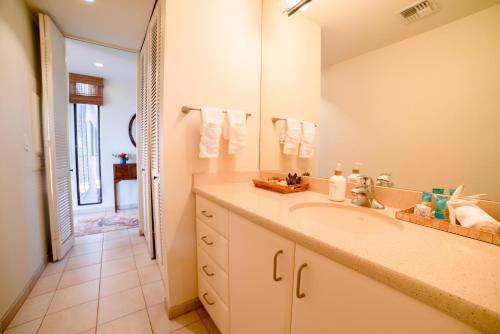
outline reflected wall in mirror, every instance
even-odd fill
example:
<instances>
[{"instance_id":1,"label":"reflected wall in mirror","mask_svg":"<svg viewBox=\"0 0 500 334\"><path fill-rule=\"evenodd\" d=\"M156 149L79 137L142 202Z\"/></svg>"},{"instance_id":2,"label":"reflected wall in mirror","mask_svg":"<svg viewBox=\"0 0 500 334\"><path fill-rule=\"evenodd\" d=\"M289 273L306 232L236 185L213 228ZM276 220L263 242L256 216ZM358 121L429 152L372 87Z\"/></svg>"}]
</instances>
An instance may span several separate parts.
<instances>
[{"instance_id":1,"label":"reflected wall in mirror","mask_svg":"<svg viewBox=\"0 0 500 334\"><path fill-rule=\"evenodd\" d=\"M337 162L342 162L345 176L349 175L355 162L362 162L361 173L376 177L385 172L391 173L396 188L428 190L434 187L453 188L461 183L465 183L467 193L487 193L487 199L500 201L500 184L497 172L500 161L500 2L492 0L437 0L430 2L429 14L406 22L399 12L416 2L412 0L335 0L313 0L306 11L300 11L289 17L282 12L288 7L285 0L264 0L263 15L261 148L261 170L272 170L310 172L312 176L326 178L331 176ZM303 159L296 155L285 155L279 138L286 127L285 120L273 124L272 117L312 121L317 124L314 158Z\"/></svg>"}]
</instances>

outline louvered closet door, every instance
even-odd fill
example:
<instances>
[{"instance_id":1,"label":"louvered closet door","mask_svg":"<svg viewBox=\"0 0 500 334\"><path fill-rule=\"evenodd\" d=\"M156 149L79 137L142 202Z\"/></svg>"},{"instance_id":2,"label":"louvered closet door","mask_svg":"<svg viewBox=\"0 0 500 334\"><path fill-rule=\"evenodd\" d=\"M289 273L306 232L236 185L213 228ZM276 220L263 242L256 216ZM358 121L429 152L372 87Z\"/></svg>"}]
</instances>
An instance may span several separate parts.
<instances>
[{"instance_id":1,"label":"louvered closet door","mask_svg":"<svg viewBox=\"0 0 500 334\"><path fill-rule=\"evenodd\" d=\"M139 175L140 179L141 192L140 205L141 215L143 219L143 231L151 258L154 257L153 232L152 219L150 169L150 163L149 127L148 97L147 82L147 61L148 40L147 38L140 53L140 75L139 79L140 89L140 100L138 118L139 142L140 171Z\"/></svg>"},{"instance_id":2,"label":"louvered closet door","mask_svg":"<svg viewBox=\"0 0 500 334\"><path fill-rule=\"evenodd\" d=\"M68 77L66 65L65 39L49 16L39 13L40 38L41 43L42 86L43 92L43 119L45 167L46 171L49 211L52 246L52 257L54 261L62 259L71 248L74 242L73 215L71 197L70 168L68 142Z\"/></svg>"},{"instance_id":3,"label":"louvered closet door","mask_svg":"<svg viewBox=\"0 0 500 334\"><path fill-rule=\"evenodd\" d=\"M159 6L157 6L151 20L149 30L150 37L149 42L149 102L148 100L150 115L150 149L152 197L153 218L154 226L155 256L159 265L163 264L162 257L162 232L161 215L160 170L161 166L160 161L160 75L160 61L161 43L160 33L161 31Z\"/></svg>"}]
</instances>

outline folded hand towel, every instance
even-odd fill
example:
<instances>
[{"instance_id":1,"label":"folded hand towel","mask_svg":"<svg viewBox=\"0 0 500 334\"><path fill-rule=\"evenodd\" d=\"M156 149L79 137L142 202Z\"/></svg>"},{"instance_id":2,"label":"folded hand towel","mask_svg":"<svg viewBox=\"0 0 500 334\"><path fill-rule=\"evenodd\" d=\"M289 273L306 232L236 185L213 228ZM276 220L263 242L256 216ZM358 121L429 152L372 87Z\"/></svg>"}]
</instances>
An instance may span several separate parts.
<instances>
[{"instance_id":1,"label":"folded hand towel","mask_svg":"<svg viewBox=\"0 0 500 334\"><path fill-rule=\"evenodd\" d=\"M246 112L238 110L227 110L228 126L228 136L229 142L228 149L228 153L232 155L241 153L245 151L246 147L246 138L247 134L246 119Z\"/></svg>"},{"instance_id":2,"label":"folded hand towel","mask_svg":"<svg viewBox=\"0 0 500 334\"><path fill-rule=\"evenodd\" d=\"M217 108L203 107L201 111L201 138L199 146L200 151L199 156L201 158L217 158L219 154L219 148L220 138L222 130L221 123L222 125L222 110Z\"/></svg>"},{"instance_id":3,"label":"folded hand towel","mask_svg":"<svg viewBox=\"0 0 500 334\"><path fill-rule=\"evenodd\" d=\"M302 133L299 154L299 158L312 158L314 154L314 150L315 134L316 131L314 123L306 121L302 121Z\"/></svg>"},{"instance_id":4,"label":"folded hand towel","mask_svg":"<svg viewBox=\"0 0 500 334\"><path fill-rule=\"evenodd\" d=\"M299 148L299 144L301 140L301 125L300 121L292 118L286 118L286 130L283 150L283 154L288 155L298 155Z\"/></svg>"},{"instance_id":5,"label":"folded hand towel","mask_svg":"<svg viewBox=\"0 0 500 334\"><path fill-rule=\"evenodd\" d=\"M455 217L458 222L463 226L469 228L473 228L493 233L500 233L500 223L476 205L471 204L457 207L454 209L455 213Z\"/></svg>"}]
</instances>

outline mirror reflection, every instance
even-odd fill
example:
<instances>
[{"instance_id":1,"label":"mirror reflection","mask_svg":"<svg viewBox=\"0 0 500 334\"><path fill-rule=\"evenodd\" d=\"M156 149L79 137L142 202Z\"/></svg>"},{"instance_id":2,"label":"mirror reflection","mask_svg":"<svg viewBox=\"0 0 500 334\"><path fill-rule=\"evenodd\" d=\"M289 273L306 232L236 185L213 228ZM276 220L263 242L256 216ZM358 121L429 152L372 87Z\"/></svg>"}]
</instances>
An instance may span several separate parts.
<instances>
[{"instance_id":1,"label":"mirror reflection","mask_svg":"<svg viewBox=\"0 0 500 334\"><path fill-rule=\"evenodd\" d=\"M289 16L283 11L291 5L286 0L265 0L263 12L261 170L296 171L323 178L331 177L337 163L341 162L346 178L354 166L359 166L361 173L376 178L385 173L386 186L427 191L433 188L454 188L459 184L465 184L467 193L487 193L486 199L500 200L500 191L496 174L500 161L500 3L492 0L437 0L433 1L391 0L376 1L368 0L311 0L306 7ZM313 123L318 126L304 138L304 121ZM314 154L304 155L301 149L302 144L313 146ZM296 124L298 120L299 132L293 130ZM301 142L295 150L297 141Z\"/></svg>"}]
</instances>

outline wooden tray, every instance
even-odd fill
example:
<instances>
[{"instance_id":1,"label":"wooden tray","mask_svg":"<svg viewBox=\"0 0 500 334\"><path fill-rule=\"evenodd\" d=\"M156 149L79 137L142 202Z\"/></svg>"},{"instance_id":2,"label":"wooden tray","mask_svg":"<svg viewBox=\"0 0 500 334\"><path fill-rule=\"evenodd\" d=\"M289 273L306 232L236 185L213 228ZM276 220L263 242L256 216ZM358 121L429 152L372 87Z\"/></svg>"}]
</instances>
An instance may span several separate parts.
<instances>
[{"instance_id":1,"label":"wooden tray","mask_svg":"<svg viewBox=\"0 0 500 334\"><path fill-rule=\"evenodd\" d=\"M467 228L459 225L451 224L447 213L446 219L442 220L427 217L423 217L414 215L414 207L397 212L396 215L397 219L420 225L459 235L481 241L500 246L500 234L495 234L477 229Z\"/></svg>"},{"instance_id":2,"label":"wooden tray","mask_svg":"<svg viewBox=\"0 0 500 334\"><path fill-rule=\"evenodd\" d=\"M298 185L290 185L284 186L268 181L273 180L283 180L279 178L271 178L266 180L262 179L254 179L252 180L255 186L256 187L284 194L300 192L305 191L309 188L309 183L304 182Z\"/></svg>"}]
</instances>

